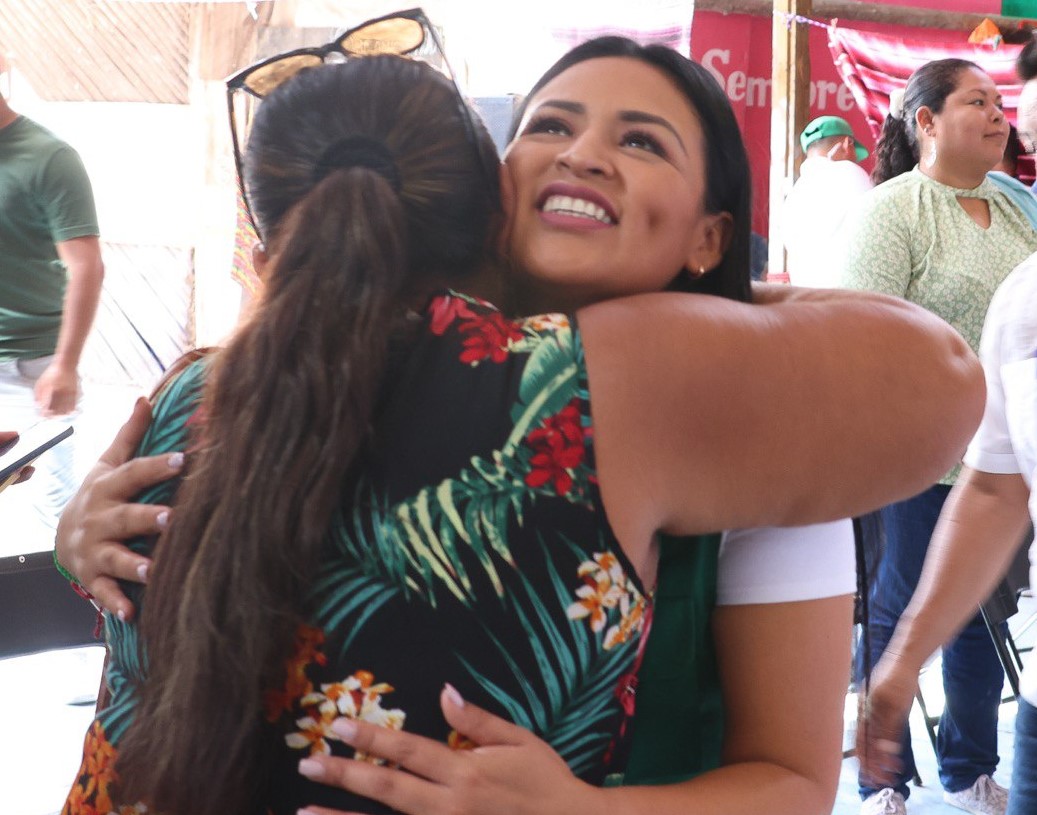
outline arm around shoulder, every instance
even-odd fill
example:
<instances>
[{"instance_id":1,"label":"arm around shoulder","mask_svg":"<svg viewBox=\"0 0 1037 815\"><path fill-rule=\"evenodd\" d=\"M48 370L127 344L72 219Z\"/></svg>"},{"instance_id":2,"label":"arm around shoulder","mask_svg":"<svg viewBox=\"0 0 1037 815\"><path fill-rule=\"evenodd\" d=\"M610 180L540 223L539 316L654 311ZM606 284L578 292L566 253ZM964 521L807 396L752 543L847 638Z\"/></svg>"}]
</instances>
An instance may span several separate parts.
<instances>
[{"instance_id":1,"label":"arm around shoulder","mask_svg":"<svg viewBox=\"0 0 1037 815\"><path fill-rule=\"evenodd\" d=\"M602 495L618 535L649 535L657 529L683 534L726 528L813 523L856 515L916 492L935 481L958 460L982 415L984 390L979 362L956 332L928 311L891 297L833 290L816 300L808 296L767 306L747 305L705 296L654 294L602 303L580 311L579 319L586 355Z\"/></svg>"}]
</instances>

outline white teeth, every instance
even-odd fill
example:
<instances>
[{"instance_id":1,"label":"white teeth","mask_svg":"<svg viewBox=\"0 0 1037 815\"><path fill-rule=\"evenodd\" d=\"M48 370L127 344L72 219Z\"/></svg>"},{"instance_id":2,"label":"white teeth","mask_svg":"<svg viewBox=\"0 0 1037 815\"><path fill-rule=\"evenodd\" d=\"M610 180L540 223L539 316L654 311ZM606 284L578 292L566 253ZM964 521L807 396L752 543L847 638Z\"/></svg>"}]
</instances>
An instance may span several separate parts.
<instances>
[{"instance_id":1,"label":"white teeth","mask_svg":"<svg viewBox=\"0 0 1037 815\"><path fill-rule=\"evenodd\" d=\"M613 224L614 220L603 208L592 202L583 199L562 195L551 195L545 202L542 208L543 212L558 212L573 216L590 218L606 224Z\"/></svg>"}]
</instances>

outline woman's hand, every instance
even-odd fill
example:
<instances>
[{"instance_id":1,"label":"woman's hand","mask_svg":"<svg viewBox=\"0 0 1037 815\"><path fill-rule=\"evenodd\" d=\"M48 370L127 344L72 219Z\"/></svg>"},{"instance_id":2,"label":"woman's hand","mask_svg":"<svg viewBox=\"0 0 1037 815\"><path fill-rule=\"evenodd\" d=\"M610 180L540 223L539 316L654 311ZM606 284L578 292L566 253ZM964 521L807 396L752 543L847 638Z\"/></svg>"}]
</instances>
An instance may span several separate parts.
<instances>
[{"instance_id":1,"label":"woman's hand","mask_svg":"<svg viewBox=\"0 0 1037 815\"><path fill-rule=\"evenodd\" d=\"M872 672L867 694L859 704L856 743L856 752L863 775L877 788L893 785L902 766L900 757L901 741L915 695L920 666L911 666L897 654L887 651Z\"/></svg>"},{"instance_id":2,"label":"woman's hand","mask_svg":"<svg viewBox=\"0 0 1037 815\"><path fill-rule=\"evenodd\" d=\"M0 454L4 453L17 442L19 435L16 431L0 431ZM19 471L18 476L10 483L13 484L21 483L29 479L34 471L34 469L30 464Z\"/></svg>"},{"instance_id":3,"label":"woman's hand","mask_svg":"<svg viewBox=\"0 0 1037 815\"><path fill-rule=\"evenodd\" d=\"M132 504L127 502L144 488L165 480L177 474L184 463L182 453L130 460L151 421L151 407L145 398L137 399L131 416L89 474L62 514L58 527L55 544L58 560L103 607L125 621L133 617L134 607L119 588L117 579L145 582L150 562L148 558L132 553L122 542L135 536L160 532L168 524L170 507Z\"/></svg>"},{"instance_id":4,"label":"woman's hand","mask_svg":"<svg viewBox=\"0 0 1037 815\"><path fill-rule=\"evenodd\" d=\"M477 746L472 749L455 749L429 739L340 717L331 728L346 744L389 761L406 771L355 760L322 755L302 759L299 771L311 780L337 787L377 800L408 815L563 815L601 810L595 801L601 791L575 778L563 760L547 744L528 731L463 701L454 688L446 685L439 700L448 724ZM320 807L309 807L301 811L313 815L343 815L338 811Z\"/></svg>"}]
</instances>

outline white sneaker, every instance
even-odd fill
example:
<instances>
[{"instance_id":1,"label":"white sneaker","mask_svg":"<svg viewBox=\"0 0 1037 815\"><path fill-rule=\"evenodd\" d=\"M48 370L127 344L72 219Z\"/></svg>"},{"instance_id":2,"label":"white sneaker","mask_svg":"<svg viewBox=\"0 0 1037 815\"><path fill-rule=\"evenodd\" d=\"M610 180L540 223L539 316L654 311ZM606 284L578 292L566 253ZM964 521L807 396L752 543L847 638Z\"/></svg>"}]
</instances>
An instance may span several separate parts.
<instances>
[{"instance_id":1,"label":"white sneaker","mask_svg":"<svg viewBox=\"0 0 1037 815\"><path fill-rule=\"evenodd\" d=\"M886 788L870 796L861 803L860 815L907 815L905 797L891 788Z\"/></svg>"},{"instance_id":2,"label":"white sneaker","mask_svg":"<svg viewBox=\"0 0 1037 815\"><path fill-rule=\"evenodd\" d=\"M974 815L1002 815L1006 812L1008 797L1008 790L995 782L990 776L984 774L980 776L971 787L957 792L944 792L944 800L951 805Z\"/></svg>"}]
</instances>

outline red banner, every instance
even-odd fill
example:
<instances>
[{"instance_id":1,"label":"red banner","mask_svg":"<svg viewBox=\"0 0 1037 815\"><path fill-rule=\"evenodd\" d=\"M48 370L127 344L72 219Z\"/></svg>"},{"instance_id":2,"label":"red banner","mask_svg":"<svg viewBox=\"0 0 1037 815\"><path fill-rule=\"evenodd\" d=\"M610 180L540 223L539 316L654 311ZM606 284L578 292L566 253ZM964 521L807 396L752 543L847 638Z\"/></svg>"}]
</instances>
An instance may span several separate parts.
<instances>
[{"instance_id":1,"label":"red banner","mask_svg":"<svg viewBox=\"0 0 1037 815\"><path fill-rule=\"evenodd\" d=\"M846 22L839 26L840 38L855 55L856 64L866 69L857 75L870 77L851 88L837 69L830 51L827 27L811 25L809 29L809 48L811 72L810 118L822 115L838 115L850 122L858 139L873 151L877 127L874 134L858 102L876 118L888 109L888 85L892 82L904 83L913 68L927 60L959 55L982 64L1002 86L1013 122L1018 91L1011 68L1019 46L1002 46L998 49L967 45L968 33ZM772 22L770 18L696 11L692 28L691 54L719 80L732 103L749 152L754 184L753 229L766 236L768 230L771 86ZM911 6L977 13L998 13L1001 3L973 0L912 0ZM878 94L885 88L885 100L867 93L868 82L874 83ZM872 69L887 72L878 82ZM843 73L853 74L852 66L846 65ZM863 164L870 171L871 159Z\"/></svg>"}]
</instances>

